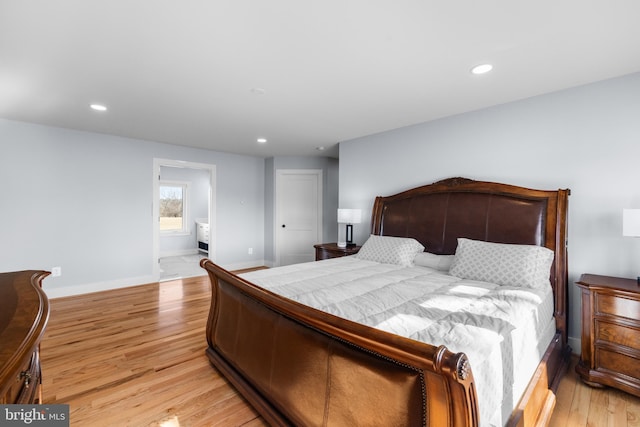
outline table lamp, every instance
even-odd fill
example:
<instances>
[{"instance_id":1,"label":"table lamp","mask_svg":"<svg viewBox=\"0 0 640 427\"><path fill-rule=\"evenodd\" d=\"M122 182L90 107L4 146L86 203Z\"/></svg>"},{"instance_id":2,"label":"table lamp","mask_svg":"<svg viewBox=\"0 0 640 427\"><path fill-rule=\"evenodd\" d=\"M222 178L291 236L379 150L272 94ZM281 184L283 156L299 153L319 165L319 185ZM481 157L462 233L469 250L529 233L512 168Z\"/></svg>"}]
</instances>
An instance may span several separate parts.
<instances>
[{"instance_id":1,"label":"table lamp","mask_svg":"<svg viewBox=\"0 0 640 427\"><path fill-rule=\"evenodd\" d=\"M338 216L338 223L342 223L346 224L346 242L338 242L339 247L345 247L355 246L355 243L353 241L353 225L361 222L361 209L338 209L337 218Z\"/></svg>"}]
</instances>

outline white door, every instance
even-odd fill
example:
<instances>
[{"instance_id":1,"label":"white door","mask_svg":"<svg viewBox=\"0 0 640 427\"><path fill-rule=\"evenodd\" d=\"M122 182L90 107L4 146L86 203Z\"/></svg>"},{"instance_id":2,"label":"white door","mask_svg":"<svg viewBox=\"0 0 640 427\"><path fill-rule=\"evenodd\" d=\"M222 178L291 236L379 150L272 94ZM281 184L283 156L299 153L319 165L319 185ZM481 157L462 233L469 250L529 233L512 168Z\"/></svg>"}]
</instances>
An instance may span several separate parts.
<instances>
[{"instance_id":1,"label":"white door","mask_svg":"<svg viewBox=\"0 0 640 427\"><path fill-rule=\"evenodd\" d=\"M313 245L321 242L322 230L322 170L276 170L276 264L281 266L315 260L315 250Z\"/></svg>"}]
</instances>

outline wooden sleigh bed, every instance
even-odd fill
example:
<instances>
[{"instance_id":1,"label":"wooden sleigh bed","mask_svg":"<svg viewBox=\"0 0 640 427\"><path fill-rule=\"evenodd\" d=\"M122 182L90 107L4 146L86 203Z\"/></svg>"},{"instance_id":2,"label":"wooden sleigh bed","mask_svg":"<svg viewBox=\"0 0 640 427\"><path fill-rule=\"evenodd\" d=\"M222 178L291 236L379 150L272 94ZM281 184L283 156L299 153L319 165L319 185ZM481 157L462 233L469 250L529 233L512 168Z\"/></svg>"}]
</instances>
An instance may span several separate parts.
<instances>
[{"instance_id":1,"label":"wooden sleigh bed","mask_svg":"<svg viewBox=\"0 0 640 427\"><path fill-rule=\"evenodd\" d=\"M474 426L482 425L473 371L474 362L463 352L453 353L445 347L422 343L332 315L277 295L221 268L209 260L203 260L200 265L208 272L212 285L212 298L207 327L207 354L211 362L272 425L295 425ZM554 408L556 388L567 367L570 351L567 342L567 286L566 221L569 190L543 191L503 184L452 178L386 197L377 197L373 206L371 235L413 237L432 254L454 254L460 237L490 242L544 246L553 251L550 279L552 289L556 332L529 383L512 412L507 425L546 425Z\"/></svg>"}]
</instances>

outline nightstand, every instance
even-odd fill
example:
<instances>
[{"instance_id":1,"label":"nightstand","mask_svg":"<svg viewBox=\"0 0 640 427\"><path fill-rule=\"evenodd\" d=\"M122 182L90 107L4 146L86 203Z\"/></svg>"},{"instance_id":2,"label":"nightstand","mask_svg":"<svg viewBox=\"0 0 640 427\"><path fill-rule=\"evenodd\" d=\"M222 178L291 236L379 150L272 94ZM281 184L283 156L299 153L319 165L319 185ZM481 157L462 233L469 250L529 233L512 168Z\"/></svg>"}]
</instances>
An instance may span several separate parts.
<instances>
[{"instance_id":1,"label":"nightstand","mask_svg":"<svg viewBox=\"0 0 640 427\"><path fill-rule=\"evenodd\" d=\"M575 369L585 383L596 387L611 386L640 397L640 288L635 279L630 279L584 274L577 283L582 293L582 312L581 357Z\"/></svg>"},{"instance_id":2,"label":"nightstand","mask_svg":"<svg viewBox=\"0 0 640 427\"><path fill-rule=\"evenodd\" d=\"M322 244L318 244L314 245L315 251L315 257L316 261L321 260L340 257L357 254L356 253L360 250L361 246L338 247L337 243L326 243Z\"/></svg>"}]
</instances>

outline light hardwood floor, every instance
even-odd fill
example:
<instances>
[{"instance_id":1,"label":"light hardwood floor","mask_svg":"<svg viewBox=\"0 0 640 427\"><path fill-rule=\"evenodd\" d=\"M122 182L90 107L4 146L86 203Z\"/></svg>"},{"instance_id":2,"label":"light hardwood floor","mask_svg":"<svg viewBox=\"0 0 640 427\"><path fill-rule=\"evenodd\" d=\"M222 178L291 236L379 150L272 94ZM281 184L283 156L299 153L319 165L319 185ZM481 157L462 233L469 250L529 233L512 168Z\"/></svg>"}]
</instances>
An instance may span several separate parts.
<instances>
[{"instance_id":1,"label":"light hardwood floor","mask_svg":"<svg viewBox=\"0 0 640 427\"><path fill-rule=\"evenodd\" d=\"M207 277L200 277L51 300L50 320L41 345L44 403L69 403L71 426L83 426L265 426L260 417L211 366L204 352L206 347L205 328L210 299L210 289Z\"/></svg>"},{"instance_id":2,"label":"light hardwood floor","mask_svg":"<svg viewBox=\"0 0 640 427\"><path fill-rule=\"evenodd\" d=\"M254 427L266 425L256 413L212 367L204 353L206 347L205 328L210 299L208 277L204 276L52 300L50 320L41 347L44 403L65 403L70 405L71 426L160 426L164 427L191 426L239 426ZM558 401L550 426L561 427L640 426L640 399L615 390L592 389L580 383L572 367L558 389Z\"/></svg>"},{"instance_id":3,"label":"light hardwood floor","mask_svg":"<svg viewBox=\"0 0 640 427\"><path fill-rule=\"evenodd\" d=\"M612 388L593 388L586 385L581 381L575 371L575 366L578 358L574 356L569 370L561 382L556 394L556 406L549 427L640 427L640 398Z\"/></svg>"}]
</instances>

